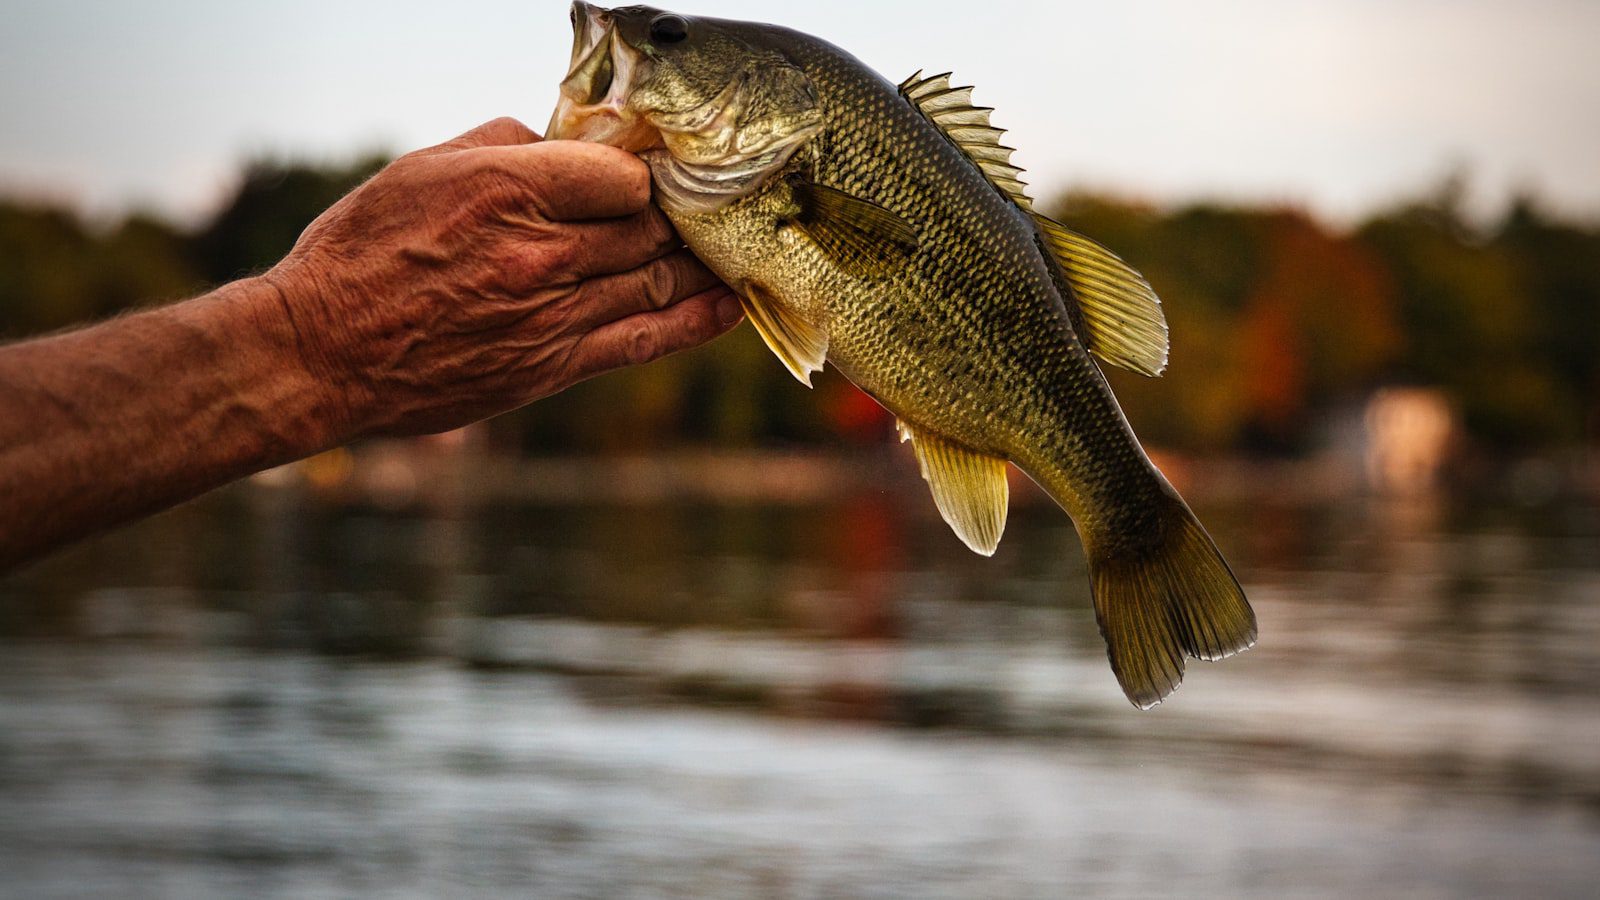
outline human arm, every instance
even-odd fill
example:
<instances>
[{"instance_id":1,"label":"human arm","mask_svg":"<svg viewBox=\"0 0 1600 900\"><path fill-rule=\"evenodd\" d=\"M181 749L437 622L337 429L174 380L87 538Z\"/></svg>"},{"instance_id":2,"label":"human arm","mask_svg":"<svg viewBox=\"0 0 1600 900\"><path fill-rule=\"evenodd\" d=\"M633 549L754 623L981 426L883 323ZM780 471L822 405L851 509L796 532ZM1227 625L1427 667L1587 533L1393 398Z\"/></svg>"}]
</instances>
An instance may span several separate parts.
<instances>
[{"instance_id":1,"label":"human arm","mask_svg":"<svg viewBox=\"0 0 1600 900\"><path fill-rule=\"evenodd\" d=\"M649 198L648 170L636 158L609 147L541 141L518 122L497 120L446 144L403 157L323 214L277 267L196 299L112 320L78 331L0 347L0 570L78 537L186 500L236 478L368 435L425 433L456 427L521 406L600 372L652 359L708 340L739 321L737 300L685 250Z\"/></svg>"}]
</instances>

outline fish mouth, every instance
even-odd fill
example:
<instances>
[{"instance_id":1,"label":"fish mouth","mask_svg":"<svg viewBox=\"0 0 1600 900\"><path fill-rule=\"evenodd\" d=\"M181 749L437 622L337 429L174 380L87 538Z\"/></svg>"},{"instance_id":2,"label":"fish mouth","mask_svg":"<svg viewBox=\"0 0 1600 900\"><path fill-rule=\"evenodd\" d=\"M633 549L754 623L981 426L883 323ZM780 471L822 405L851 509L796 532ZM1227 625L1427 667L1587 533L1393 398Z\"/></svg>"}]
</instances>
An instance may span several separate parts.
<instances>
[{"instance_id":1,"label":"fish mouth","mask_svg":"<svg viewBox=\"0 0 1600 900\"><path fill-rule=\"evenodd\" d=\"M571 67L560 87L560 95L545 136L549 139L569 139L603 143L636 153L664 146L661 131L627 105L628 97L646 75L651 61L618 36L611 11L578 0L571 5L574 40Z\"/></svg>"}]
</instances>

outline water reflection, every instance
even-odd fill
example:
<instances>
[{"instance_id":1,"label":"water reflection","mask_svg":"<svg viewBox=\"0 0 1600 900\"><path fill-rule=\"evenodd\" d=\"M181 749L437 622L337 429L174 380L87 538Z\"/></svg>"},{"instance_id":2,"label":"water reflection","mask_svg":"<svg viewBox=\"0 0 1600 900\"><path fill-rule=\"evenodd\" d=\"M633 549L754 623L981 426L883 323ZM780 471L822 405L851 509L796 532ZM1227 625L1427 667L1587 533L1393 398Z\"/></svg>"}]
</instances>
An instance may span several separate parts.
<instances>
[{"instance_id":1,"label":"water reflection","mask_svg":"<svg viewBox=\"0 0 1600 900\"><path fill-rule=\"evenodd\" d=\"M1130 709L1114 687L1089 610L1083 561L1068 522L1042 504L1019 508L995 559L963 552L913 485L891 482L811 503L486 504L466 496L409 511L313 502L292 486L245 485L63 555L0 583L0 884L27 896L144 890L153 895L349 893L772 896L1058 896L1063 892L1390 893L1584 895L1600 875L1600 510L1570 501L1522 509L1434 496L1321 503L1202 502L1202 514L1245 578L1261 618L1262 645L1225 665L1198 664L1175 700L1146 715Z\"/></svg>"}]
</instances>

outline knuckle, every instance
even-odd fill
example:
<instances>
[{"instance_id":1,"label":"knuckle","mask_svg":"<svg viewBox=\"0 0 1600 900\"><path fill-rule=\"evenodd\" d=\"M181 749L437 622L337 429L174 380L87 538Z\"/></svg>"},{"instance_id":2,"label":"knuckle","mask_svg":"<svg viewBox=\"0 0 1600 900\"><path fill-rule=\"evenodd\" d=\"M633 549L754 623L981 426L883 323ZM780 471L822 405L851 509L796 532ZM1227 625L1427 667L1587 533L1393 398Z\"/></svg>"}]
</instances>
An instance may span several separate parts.
<instances>
[{"instance_id":1,"label":"knuckle","mask_svg":"<svg viewBox=\"0 0 1600 900\"><path fill-rule=\"evenodd\" d=\"M676 295L680 283L679 266L670 261L649 266L645 269L643 288L646 302L651 309L661 309L670 304Z\"/></svg>"},{"instance_id":2,"label":"knuckle","mask_svg":"<svg viewBox=\"0 0 1600 900\"><path fill-rule=\"evenodd\" d=\"M482 125L480 130L492 133L509 135L526 131L527 127L519 120L511 116L499 116Z\"/></svg>"},{"instance_id":3,"label":"knuckle","mask_svg":"<svg viewBox=\"0 0 1600 900\"><path fill-rule=\"evenodd\" d=\"M642 325L626 338L623 349L624 360L630 365L641 365L651 361L660 355L660 341L658 329L653 325Z\"/></svg>"},{"instance_id":4,"label":"knuckle","mask_svg":"<svg viewBox=\"0 0 1600 900\"><path fill-rule=\"evenodd\" d=\"M497 280L514 290L534 286L546 279L546 267L541 255L524 247L508 246L503 250L487 257L490 267L498 276Z\"/></svg>"},{"instance_id":5,"label":"knuckle","mask_svg":"<svg viewBox=\"0 0 1600 900\"><path fill-rule=\"evenodd\" d=\"M503 153L497 152L497 148L478 148L457 155L463 168L462 176L476 192L495 200L505 200L514 198L527 192L528 186L519 171L510 164Z\"/></svg>"},{"instance_id":6,"label":"knuckle","mask_svg":"<svg viewBox=\"0 0 1600 900\"><path fill-rule=\"evenodd\" d=\"M477 226L480 241L486 244L480 254L485 263L501 275L507 284L529 289L573 284L581 280L581 269L586 252L574 241L565 235L518 224L509 225L497 220L486 226L480 222Z\"/></svg>"},{"instance_id":7,"label":"knuckle","mask_svg":"<svg viewBox=\"0 0 1600 900\"><path fill-rule=\"evenodd\" d=\"M462 155L466 158L467 177L486 192L504 194L520 187L519 180L499 153L480 151Z\"/></svg>"},{"instance_id":8,"label":"knuckle","mask_svg":"<svg viewBox=\"0 0 1600 900\"><path fill-rule=\"evenodd\" d=\"M575 278L588 253L580 242L569 236L542 242L536 254L530 254L533 260L529 267L540 274L563 281Z\"/></svg>"}]
</instances>

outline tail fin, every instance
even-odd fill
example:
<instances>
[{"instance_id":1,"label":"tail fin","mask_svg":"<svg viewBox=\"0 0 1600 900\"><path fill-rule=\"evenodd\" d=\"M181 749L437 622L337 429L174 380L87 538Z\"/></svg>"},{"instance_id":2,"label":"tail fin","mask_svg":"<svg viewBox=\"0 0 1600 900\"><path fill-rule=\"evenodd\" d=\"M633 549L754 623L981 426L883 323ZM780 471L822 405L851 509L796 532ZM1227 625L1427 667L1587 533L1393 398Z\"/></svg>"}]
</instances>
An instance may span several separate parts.
<instances>
[{"instance_id":1,"label":"tail fin","mask_svg":"<svg viewBox=\"0 0 1600 900\"><path fill-rule=\"evenodd\" d=\"M1255 616L1236 579L1203 527L1183 502L1174 496L1162 514L1159 540L1136 547L1124 538L1088 542L1089 564L1096 614L1114 673L1129 700L1142 709L1153 707L1178 687L1184 673L1184 656L1216 661L1252 647L1257 633Z\"/></svg>"}]
</instances>

